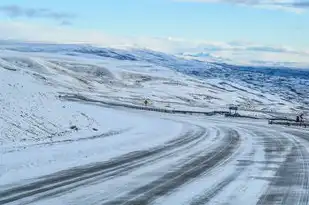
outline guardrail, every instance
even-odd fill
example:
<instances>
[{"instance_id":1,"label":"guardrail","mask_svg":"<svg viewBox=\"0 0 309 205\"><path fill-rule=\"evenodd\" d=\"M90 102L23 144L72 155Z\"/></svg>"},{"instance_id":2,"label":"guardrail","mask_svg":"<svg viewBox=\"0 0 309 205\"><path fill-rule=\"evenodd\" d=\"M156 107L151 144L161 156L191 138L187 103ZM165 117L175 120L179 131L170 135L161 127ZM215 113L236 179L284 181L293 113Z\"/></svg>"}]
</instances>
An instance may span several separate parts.
<instances>
[{"instance_id":1,"label":"guardrail","mask_svg":"<svg viewBox=\"0 0 309 205\"><path fill-rule=\"evenodd\" d=\"M115 102L110 102L99 100L93 99L77 94L70 94L66 93L64 94L59 96L60 100L62 98L69 101L82 101L85 103L94 103L102 105L104 105L107 107L120 107L139 110L144 110L156 112L175 114L180 114L201 115L211 116L216 115L222 115L226 117L251 118L249 119L263 119L268 120L268 123L271 124L293 125L300 125L295 122L295 120L284 118L259 118L251 116L241 115L234 115L227 111L216 110L212 111L197 111L183 110L169 109L150 107L144 106L140 106L128 104ZM304 126L309 126L309 122L306 122L301 125ZM272 121L272 123L269 122ZM282 122L279 121L281 120Z\"/></svg>"},{"instance_id":2,"label":"guardrail","mask_svg":"<svg viewBox=\"0 0 309 205\"><path fill-rule=\"evenodd\" d=\"M274 119L269 119L268 122L268 124L276 124L280 125L295 126L309 127L309 122L305 121L301 122L296 122L295 120L287 119L278 119L272 118Z\"/></svg>"},{"instance_id":3,"label":"guardrail","mask_svg":"<svg viewBox=\"0 0 309 205\"><path fill-rule=\"evenodd\" d=\"M156 108L144 106L139 106L121 103L113 102L109 102L87 98L87 97L76 94L68 94L64 95L59 95L59 98L62 98L66 100L73 101L81 101L95 103L103 104L110 107L121 107L140 110L145 110L149 111L166 113L179 114L195 114L211 116L221 114L219 115L224 115L230 113L227 111L198 111L180 110L172 109Z\"/></svg>"}]
</instances>

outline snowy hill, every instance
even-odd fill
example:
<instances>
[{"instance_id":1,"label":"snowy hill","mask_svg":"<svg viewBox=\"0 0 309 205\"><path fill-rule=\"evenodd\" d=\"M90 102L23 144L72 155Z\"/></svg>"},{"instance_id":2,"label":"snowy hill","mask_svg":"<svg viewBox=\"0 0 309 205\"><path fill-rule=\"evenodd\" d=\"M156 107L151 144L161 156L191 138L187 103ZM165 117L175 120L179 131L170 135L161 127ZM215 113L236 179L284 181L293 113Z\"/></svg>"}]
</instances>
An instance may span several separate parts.
<instances>
[{"instance_id":1,"label":"snowy hill","mask_svg":"<svg viewBox=\"0 0 309 205\"><path fill-rule=\"evenodd\" d=\"M154 106L162 107L173 105L174 107L208 109L224 108L229 104L236 104L244 109L273 110L287 112L305 108L309 102L306 92L306 88L309 84L309 71L284 68L270 68L235 66L222 63L204 62L196 60L190 60L163 53L148 50L101 48L85 45L64 45L23 43L13 44L7 43L1 45L1 66L7 69L30 73L44 83L50 84L54 86L66 88L68 92L83 92L88 95L102 96L106 99L120 101L124 101L128 103L141 103L142 99L150 98Z\"/></svg>"},{"instance_id":2,"label":"snowy hill","mask_svg":"<svg viewBox=\"0 0 309 205\"><path fill-rule=\"evenodd\" d=\"M74 125L90 127L87 117L76 110L68 110L70 106L64 105L59 96L77 94L81 96L110 103L121 103L129 105L143 106L144 99L149 98L151 107L202 111L227 110L228 105L235 104L244 110L270 111L281 112L297 112L308 109L309 100L305 90L309 85L309 72L304 70L253 68L247 67L237 67L224 64L203 62L183 59L167 54L145 50L101 48L96 48L91 46L69 45L34 44L25 43L13 44L1 44L0 63L1 80L0 107L5 139L10 139L12 135L21 135L22 130L33 137L41 135L43 131L47 137L55 133L72 132L67 128ZM60 119L71 119L64 124ZM38 127L37 122L43 122L42 127ZM58 110L61 115L55 114L54 110Z\"/></svg>"},{"instance_id":3,"label":"snowy hill","mask_svg":"<svg viewBox=\"0 0 309 205\"><path fill-rule=\"evenodd\" d=\"M296 70L281 68L272 69L234 66L218 63L210 63L184 59L171 55L148 50L100 48L82 45L60 45L21 43L17 44L7 43L0 46L0 86L1 90L0 97L1 121L3 128L3 137L0 141L13 141L12 136L21 135L25 139L34 139L38 136L50 136L68 132L72 132L70 126L87 127L87 131L93 131L91 125L96 120L87 118L87 113L82 113L79 107L71 107L58 96L76 95L98 100L107 103L120 103L127 105L143 106L144 99L149 98L151 107L201 111L226 110L229 104L236 104L243 110L269 112L297 113L308 109L309 102L307 92L309 85L309 72L305 70Z\"/></svg>"}]
</instances>

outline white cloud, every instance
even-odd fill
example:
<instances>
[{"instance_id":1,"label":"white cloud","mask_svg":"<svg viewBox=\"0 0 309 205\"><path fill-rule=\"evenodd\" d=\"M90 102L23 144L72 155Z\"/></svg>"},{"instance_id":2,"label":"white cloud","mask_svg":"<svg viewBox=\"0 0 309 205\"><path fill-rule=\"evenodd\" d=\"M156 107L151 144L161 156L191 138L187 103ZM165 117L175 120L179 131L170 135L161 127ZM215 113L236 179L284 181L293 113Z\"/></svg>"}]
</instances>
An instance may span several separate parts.
<instances>
[{"instance_id":1,"label":"white cloud","mask_svg":"<svg viewBox=\"0 0 309 205\"><path fill-rule=\"evenodd\" d=\"M252 6L260 8L276 9L287 10L285 11L301 12L309 8L309 1L307 0L174 0L172 1L185 2L189 2L210 3L220 3L233 4L247 6Z\"/></svg>"},{"instance_id":2,"label":"white cloud","mask_svg":"<svg viewBox=\"0 0 309 205\"><path fill-rule=\"evenodd\" d=\"M62 24L64 23L65 25L73 23L70 21L72 20L77 16L71 13L55 11L47 8L28 8L12 4L14 5L8 5L0 6L0 13L1 13L11 18L25 17L26 18L40 18L51 19L57 21L58 21Z\"/></svg>"},{"instance_id":3,"label":"white cloud","mask_svg":"<svg viewBox=\"0 0 309 205\"><path fill-rule=\"evenodd\" d=\"M26 40L31 41L54 42L60 43L64 42L73 43L85 43L96 42L104 44L112 41L116 40L110 36L103 35L102 33L94 31L78 31L73 29L61 27L61 26L56 27L56 26L53 27L41 25L35 25L22 22L12 21L14 22L0 22L0 39ZM122 39L117 38L118 41Z\"/></svg>"},{"instance_id":4,"label":"white cloud","mask_svg":"<svg viewBox=\"0 0 309 205\"><path fill-rule=\"evenodd\" d=\"M309 51L295 49L285 46L278 46L260 45L247 42L233 42L229 43L223 42L219 42L197 41L171 37L164 38L150 37L127 37L111 35L108 35L100 31L92 30L80 30L67 27L52 27L44 25L35 25L22 22L13 22L7 21L5 22L0 22L0 39L42 42L53 43L80 43L106 47L116 47L123 46L144 48L171 53L178 53L182 52L193 53L197 53L202 52L212 54L210 55L228 59L233 61L242 63L254 61L267 61L296 62L309 64Z\"/></svg>"}]
</instances>

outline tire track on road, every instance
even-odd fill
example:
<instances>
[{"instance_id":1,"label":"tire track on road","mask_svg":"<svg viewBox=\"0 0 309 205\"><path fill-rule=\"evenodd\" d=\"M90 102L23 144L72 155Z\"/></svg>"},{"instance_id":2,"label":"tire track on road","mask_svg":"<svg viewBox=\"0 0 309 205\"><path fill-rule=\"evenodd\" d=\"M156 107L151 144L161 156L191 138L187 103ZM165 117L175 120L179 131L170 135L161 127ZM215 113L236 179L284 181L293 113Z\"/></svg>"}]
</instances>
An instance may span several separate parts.
<instances>
[{"instance_id":1,"label":"tire track on road","mask_svg":"<svg viewBox=\"0 0 309 205\"><path fill-rule=\"evenodd\" d=\"M259 142L259 146L264 147L264 149L266 160L264 161L253 161L254 149L248 153L247 159L243 160L237 160L238 164L235 164L234 170L230 174L219 179L217 183L200 194L190 200L190 205L203 205L209 203L210 205L213 201L212 200L220 194L224 192L225 188L226 188L239 177L251 166L255 166L257 164L263 164L265 170L270 169L270 166L279 155L285 151L285 146L286 142L281 141L284 139L279 139L261 131L253 130L251 131L252 127L245 127L243 128L252 134L250 135L255 137L255 141ZM228 195L227 198L236 198L241 196L233 195ZM240 155L236 155L235 158L236 158ZM243 185L249 186L244 183Z\"/></svg>"},{"instance_id":2,"label":"tire track on road","mask_svg":"<svg viewBox=\"0 0 309 205\"><path fill-rule=\"evenodd\" d=\"M40 194L56 190L75 183L85 182L100 176L106 179L106 178L116 176L120 174L134 170L136 168L155 160L160 160L168 155L175 154L182 151L182 147L184 150L186 147L198 142L203 139L204 140L207 133L207 129L195 126L195 128L190 130L187 132L161 146L155 147L148 150L132 152L110 160L106 162L102 162L61 171L50 175L38 178L34 182L27 184L16 186L12 186L11 188L3 190L0 189L0 204L3 204L23 199L29 197L33 197ZM84 183L79 185L85 185Z\"/></svg>"},{"instance_id":3,"label":"tire track on road","mask_svg":"<svg viewBox=\"0 0 309 205\"><path fill-rule=\"evenodd\" d=\"M216 150L208 152L201 152L194 158L187 163L174 170L167 173L163 176L156 180L150 183L140 187L130 192L126 195L104 203L104 205L143 205L148 204L160 197L167 195L177 188L192 180L194 180L206 172L210 170L223 160L232 154L233 152L239 144L240 140L240 137L237 131L233 130L229 130L226 137L223 140L220 146Z\"/></svg>"},{"instance_id":4,"label":"tire track on road","mask_svg":"<svg viewBox=\"0 0 309 205\"><path fill-rule=\"evenodd\" d=\"M309 166L308 162L309 154L305 147L297 141L291 136L292 143L292 147L287 156L284 162L280 164L280 166L276 173L274 177L270 179L271 181L269 186L265 193L261 196L257 204L263 205L265 204L272 205L277 204L288 205L292 204L299 205L304 205L309 203Z\"/></svg>"},{"instance_id":5,"label":"tire track on road","mask_svg":"<svg viewBox=\"0 0 309 205\"><path fill-rule=\"evenodd\" d=\"M192 197L192 199L187 202L187 204L192 205L203 205L208 203L219 194L223 191L225 187L226 187L235 180L247 169L250 164L252 164L251 160L255 152L255 151L254 147L251 151L244 155L246 158L246 160L237 160L239 156L244 152L244 150L240 150L236 152L225 162L218 168L220 169L216 169L215 172L216 173L223 171L225 167L224 165L234 160L236 160L235 162L238 162L233 166L235 166L235 170L231 173L221 179L211 187L204 190ZM241 128L246 130L248 128Z\"/></svg>"}]
</instances>

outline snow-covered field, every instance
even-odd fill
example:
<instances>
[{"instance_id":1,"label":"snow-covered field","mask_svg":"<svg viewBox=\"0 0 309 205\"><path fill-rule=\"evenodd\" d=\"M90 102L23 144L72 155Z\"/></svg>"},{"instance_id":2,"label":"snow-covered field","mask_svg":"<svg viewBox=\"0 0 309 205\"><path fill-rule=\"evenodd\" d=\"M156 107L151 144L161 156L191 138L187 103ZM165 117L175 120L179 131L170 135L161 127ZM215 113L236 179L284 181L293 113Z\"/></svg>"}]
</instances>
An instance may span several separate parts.
<instances>
[{"instance_id":1,"label":"snow-covered field","mask_svg":"<svg viewBox=\"0 0 309 205\"><path fill-rule=\"evenodd\" d=\"M233 67L227 65L188 60L161 53L145 50L123 50L107 48L96 48L88 46L62 45L20 44L0 44L0 64L5 68L12 70L16 69L22 72L27 72L42 82L61 88L63 92L72 93L78 92L82 95L103 99L108 102L113 101L137 105L141 105L144 99L149 98L152 106L164 108L169 107L176 109L208 110L225 109L231 104L237 105L244 110L253 110L279 112L291 112L295 113L301 110L308 111L309 98L307 94L307 88L309 84L309 72L302 70L273 69Z\"/></svg>"},{"instance_id":2,"label":"snow-covered field","mask_svg":"<svg viewBox=\"0 0 309 205\"><path fill-rule=\"evenodd\" d=\"M289 117L306 107L307 97L292 99L289 84L284 84L289 90L280 89L276 92L267 92L257 84L251 86L244 80L226 79L215 74L211 77L189 75L179 68L206 65L205 69L223 69L194 61L179 59L148 51L131 51L127 50L86 48L72 45L3 44L0 53L0 204L154 204L187 204L191 205L208 204L309 204L309 130L304 128L292 128L268 125L266 120L230 119L218 116L184 115L152 112L143 110L130 109L124 105L143 106L144 99L150 99L150 107L169 109L195 110L203 111L226 110L229 104L238 104L242 113L265 117L281 114ZM81 97L69 102L64 96L75 95ZM307 85L307 79L298 79L294 81ZM101 102L85 101L83 97ZM112 106L116 103L124 106ZM302 92L300 85L298 92Z\"/></svg>"}]
</instances>

